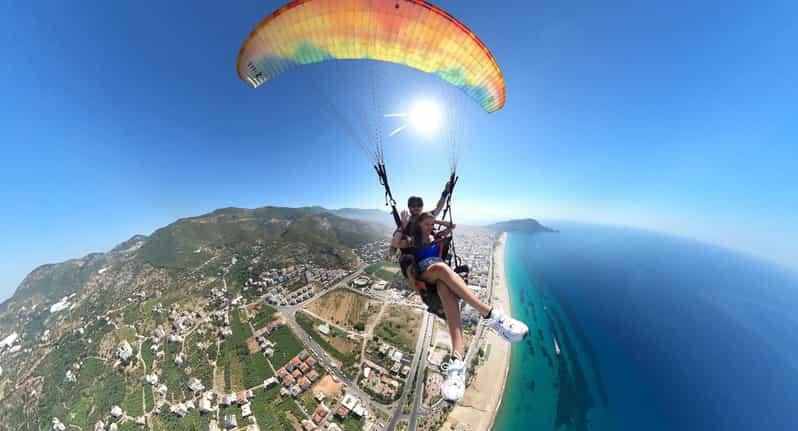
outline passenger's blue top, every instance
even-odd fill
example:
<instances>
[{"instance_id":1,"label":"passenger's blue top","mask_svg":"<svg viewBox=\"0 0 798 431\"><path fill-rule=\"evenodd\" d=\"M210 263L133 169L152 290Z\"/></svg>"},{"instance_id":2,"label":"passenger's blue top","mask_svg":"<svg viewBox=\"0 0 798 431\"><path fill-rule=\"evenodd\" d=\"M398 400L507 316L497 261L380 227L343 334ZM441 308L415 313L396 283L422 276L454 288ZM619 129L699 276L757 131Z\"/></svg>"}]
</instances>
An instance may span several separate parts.
<instances>
[{"instance_id":1,"label":"passenger's blue top","mask_svg":"<svg viewBox=\"0 0 798 431\"><path fill-rule=\"evenodd\" d=\"M417 259L419 262L427 258L434 257L440 257L440 246L438 240L432 243L421 247L417 249Z\"/></svg>"}]
</instances>

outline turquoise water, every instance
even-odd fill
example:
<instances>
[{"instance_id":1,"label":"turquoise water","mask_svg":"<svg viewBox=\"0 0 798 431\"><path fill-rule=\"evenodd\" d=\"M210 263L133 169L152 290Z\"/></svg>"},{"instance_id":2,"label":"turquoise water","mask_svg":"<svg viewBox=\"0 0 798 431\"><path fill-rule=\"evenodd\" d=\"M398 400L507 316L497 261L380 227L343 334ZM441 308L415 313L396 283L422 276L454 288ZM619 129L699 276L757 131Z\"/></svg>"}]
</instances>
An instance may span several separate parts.
<instances>
[{"instance_id":1,"label":"turquoise water","mask_svg":"<svg viewBox=\"0 0 798 431\"><path fill-rule=\"evenodd\" d=\"M778 268L704 244L636 230L572 224L556 226L562 233L529 235L516 233L509 235L505 257L513 314L530 325L531 335L524 343L514 345L506 390L493 430L501 431L522 429L545 430L796 429L798 392L798 283L795 276ZM555 353L553 337L559 342L560 354Z\"/></svg>"}]
</instances>

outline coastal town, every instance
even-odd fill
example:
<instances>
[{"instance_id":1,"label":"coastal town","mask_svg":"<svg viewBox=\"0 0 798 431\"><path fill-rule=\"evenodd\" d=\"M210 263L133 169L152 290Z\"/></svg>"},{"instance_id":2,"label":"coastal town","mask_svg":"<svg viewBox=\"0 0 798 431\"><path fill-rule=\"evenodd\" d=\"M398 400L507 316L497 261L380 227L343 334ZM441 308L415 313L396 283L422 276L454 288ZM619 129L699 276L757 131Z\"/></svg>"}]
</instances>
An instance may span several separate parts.
<instances>
[{"instance_id":1,"label":"coastal town","mask_svg":"<svg viewBox=\"0 0 798 431\"><path fill-rule=\"evenodd\" d=\"M109 368L123 375L136 389L89 427L95 431L139 429L179 429L236 430L302 429L307 430L382 430L489 429L493 415L479 414L441 400L440 390L450 353L450 338L445 322L426 312L426 305L402 283L397 264L382 260L388 245L384 239L354 249L360 263L354 268L328 268L308 262L248 274L239 290L230 287L231 269L241 257L234 257L214 274L222 283L208 283L201 298L191 304L167 304L146 290L136 292L122 305L145 309L155 325L148 333L119 319L119 308L96 317L98 323L112 326L119 342L101 347L101 354L73 363L63 375L63 387L78 386L83 374ZM482 329L478 314L466 304L463 309L469 389L465 399L480 397L474 402L497 407L501 394L498 389L485 390L486 381L503 381L510 352L503 342ZM457 238L457 256L470 266L469 288L484 301L507 303L506 294L495 290L502 285L495 261L503 246L494 233L483 229L467 230ZM86 429L71 424L76 412L65 410L61 416L50 418L53 430ZM14 333L2 339L2 355L21 353ZM70 309L74 297L65 297L50 307L53 314ZM89 333L91 324L72 329L77 334ZM44 333L40 342L50 342Z\"/></svg>"}]
</instances>

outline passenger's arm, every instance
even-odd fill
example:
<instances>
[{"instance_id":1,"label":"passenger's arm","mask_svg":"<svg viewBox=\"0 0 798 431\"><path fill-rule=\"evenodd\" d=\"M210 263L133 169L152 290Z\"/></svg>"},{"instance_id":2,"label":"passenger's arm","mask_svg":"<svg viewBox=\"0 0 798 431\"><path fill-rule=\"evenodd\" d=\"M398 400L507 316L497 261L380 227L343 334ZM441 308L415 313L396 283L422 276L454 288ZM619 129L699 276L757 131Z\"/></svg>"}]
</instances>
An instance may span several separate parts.
<instances>
[{"instance_id":1,"label":"passenger's arm","mask_svg":"<svg viewBox=\"0 0 798 431\"><path fill-rule=\"evenodd\" d=\"M436 217L438 216L443 209L446 203L448 197L451 191L451 183L447 182L435 209L431 211L431 214Z\"/></svg>"},{"instance_id":2,"label":"passenger's arm","mask_svg":"<svg viewBox=\"0 0 798 431\"><path fill-rule=\"evenodd\" d=\"M448 222L441 220L436 220L435 223L437 225L444 226L444 229L440 231L435 234L439 237L443 237L447 235L452 232L455 228L456 226L454 223Z\"/></svg>"}]
</instances>

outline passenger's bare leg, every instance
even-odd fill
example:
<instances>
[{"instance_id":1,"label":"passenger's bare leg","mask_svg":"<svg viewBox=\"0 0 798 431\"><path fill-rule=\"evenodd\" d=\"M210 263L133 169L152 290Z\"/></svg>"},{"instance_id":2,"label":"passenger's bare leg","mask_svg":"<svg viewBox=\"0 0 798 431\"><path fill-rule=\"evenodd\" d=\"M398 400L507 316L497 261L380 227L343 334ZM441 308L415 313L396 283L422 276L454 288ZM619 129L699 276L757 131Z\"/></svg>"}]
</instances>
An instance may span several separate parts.
<instances>
[{"instance_id":1,"label":"passenger's bare leg","mask_svg":"<svg viewBox=\"0 0 798 431\"><path fill-rule=\"evenodd\" d=\"M446 321L448 326L452 343L452 352L458 354L461 359L464 358L463 337L463 333L461 317L459 305L459 298L454 295L441 281L436 283L438 294L441 300L446 317Z\"/></svg>"},{"instance_id":2,"label":"passenger's bare leg","mask_svg":"<svg viewBox=\"0 0 798 431\"><path fill-rule=\"evenodd\" d=\"M428 268L423 274L423 278L428 281L437 283L440 287L442 281L443 288L447 289L455 296L462 299L477 310L483 316L488 316L491 310L490 306L479 300L467 286L462 278L451 270L449 266L444 263L435 263ZM439 295L441 289L439 287Z\"/></svg>"}]
</instances>

